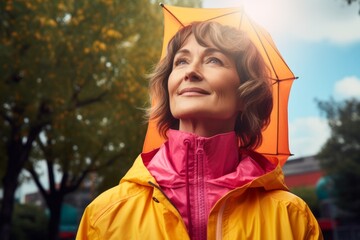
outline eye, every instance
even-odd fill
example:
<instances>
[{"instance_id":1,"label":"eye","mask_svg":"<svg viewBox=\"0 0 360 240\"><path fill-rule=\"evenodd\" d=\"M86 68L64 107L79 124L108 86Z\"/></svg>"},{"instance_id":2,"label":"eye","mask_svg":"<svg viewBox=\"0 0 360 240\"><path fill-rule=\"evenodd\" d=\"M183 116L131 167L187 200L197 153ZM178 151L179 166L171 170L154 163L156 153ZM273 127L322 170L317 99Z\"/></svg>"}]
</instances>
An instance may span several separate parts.
<instances>
[{"instance_id":1,"label":"eye","mask_svg":"<svg viewBox=\"0 0 360 240\"><path fill-rule=\"evenodd\" d=\"M175 59L174 63L174 67L175 66L183 65L188 63L188 60L184 58L177 58L179 59Z\"/></svg>"},{"instance_id":2,"label":"eye","mask_svg":"<svg viewBox=\"0 0 360 240\"><path fill-rule=\"evenodd\" d=\"M210 63L219 65L223 65L223 63L219 58L215 57L209 57L207 62Z\"/></svg>"}]
</instances>

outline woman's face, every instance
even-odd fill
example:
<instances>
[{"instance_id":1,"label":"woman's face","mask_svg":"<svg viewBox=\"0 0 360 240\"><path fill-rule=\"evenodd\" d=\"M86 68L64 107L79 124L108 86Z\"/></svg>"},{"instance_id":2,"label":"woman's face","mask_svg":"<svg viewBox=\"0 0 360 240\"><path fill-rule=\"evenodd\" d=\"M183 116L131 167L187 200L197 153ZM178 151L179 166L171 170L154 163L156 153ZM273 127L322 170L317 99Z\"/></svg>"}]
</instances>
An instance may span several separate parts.
<instances>
[{"instance_id":1,"label":"woman's face","mask_svg":"<svg viewBox=\"0 0 360 240\"><path fill-rule=\"evenodd\" d=\"M214 47L204 47L198 44L194 36L190 35L183 45L177 52L174 57L173 68L168 80L168 89L170 101L170 109L173 116L181 121L188 119L193 119L203 121L218 121L219 124L230 124L232 130L234 129L236 117L240 109L238 101L237 92L240 82L234 60L223 53L218 49Z\"/></svg>"}]
</instances>

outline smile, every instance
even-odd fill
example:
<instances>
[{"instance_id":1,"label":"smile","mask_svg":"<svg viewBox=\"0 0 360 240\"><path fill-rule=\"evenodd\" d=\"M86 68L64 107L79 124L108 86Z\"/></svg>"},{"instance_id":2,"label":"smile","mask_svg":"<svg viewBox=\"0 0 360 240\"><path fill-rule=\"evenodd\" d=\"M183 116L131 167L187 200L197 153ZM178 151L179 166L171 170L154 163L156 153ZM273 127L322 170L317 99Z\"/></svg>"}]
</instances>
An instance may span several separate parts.
<instances>
[{"instance_id":1,"label":"smile","mask_svg":"<svg viewBox=\"0 0 360 240\"><path fill-rule=\"evenodd\" d=\"M204 95L209 95L211 94L207 91L203 89L199 88L185 88L178 92L178 95L187 96Z\"/></svg>"}]
</instances>

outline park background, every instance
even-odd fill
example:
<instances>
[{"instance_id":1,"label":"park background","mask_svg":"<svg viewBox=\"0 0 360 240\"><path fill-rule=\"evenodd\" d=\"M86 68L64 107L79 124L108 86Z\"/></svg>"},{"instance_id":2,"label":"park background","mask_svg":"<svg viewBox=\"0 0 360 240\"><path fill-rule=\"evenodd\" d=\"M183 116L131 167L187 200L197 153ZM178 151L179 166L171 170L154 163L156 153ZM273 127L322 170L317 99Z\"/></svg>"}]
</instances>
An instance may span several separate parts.
<instances>
[{"instance_id":1,"label":"park background","mask_svg":"<svg viewBox=\"0 0 360 240\"><path fill-rule=\"evenodd\" d=\"M16 1L10 0L0 3L1 11L0 69L2 78L0 87L1 105L1 167L2 187L9 185L16 189L15 200L21 203L27 193L40 192L51 213L60 214L59 204L79 187L90 186L91 199L98 193L116 184L131 165L135 156L140 152L146 128L141 109L148 105L146 76L160 57L162 30L162 13L157 1L146 0L128 1L95 0L91 1ZM294 155L289 159L316 155L331 136L327 113L319 109L319 101L343 101L360 98L360 18L358 0L350 4L346 0L290 1L281 0L225 1L199 1L164 1L164 3L182 6L211 7L243 7L250 16L269 31L288 65L299 79L294 81L289 101L289 128L290 150ZM2 218L1 223L7 223L8 219ZM53 227L59 226L59 222L54 222ZM10 195L3 194L5 199Z\"/></svg>"}]
</instances>

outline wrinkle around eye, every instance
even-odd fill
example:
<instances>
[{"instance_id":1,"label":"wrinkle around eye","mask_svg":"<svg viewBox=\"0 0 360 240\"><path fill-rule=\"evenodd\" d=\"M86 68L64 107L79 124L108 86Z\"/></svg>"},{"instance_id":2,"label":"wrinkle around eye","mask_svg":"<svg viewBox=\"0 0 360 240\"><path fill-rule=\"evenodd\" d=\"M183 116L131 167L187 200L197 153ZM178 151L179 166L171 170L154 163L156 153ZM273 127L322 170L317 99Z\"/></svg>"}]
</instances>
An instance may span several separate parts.
<instances>
[{"instance_id":1,"label":"wrinkle around eye","mask_svg":"<svg viewBox=\"0 0 360 240\"><path fill-rule=\"evenodd\" d=\"M177 58L179 59L175 59L173 65L173 66L177 67L176 66L188 64L188 60L184 58Z\"/></svg>"}]
</instances>

